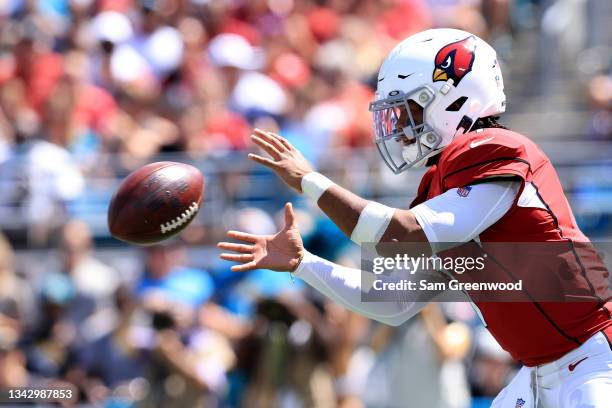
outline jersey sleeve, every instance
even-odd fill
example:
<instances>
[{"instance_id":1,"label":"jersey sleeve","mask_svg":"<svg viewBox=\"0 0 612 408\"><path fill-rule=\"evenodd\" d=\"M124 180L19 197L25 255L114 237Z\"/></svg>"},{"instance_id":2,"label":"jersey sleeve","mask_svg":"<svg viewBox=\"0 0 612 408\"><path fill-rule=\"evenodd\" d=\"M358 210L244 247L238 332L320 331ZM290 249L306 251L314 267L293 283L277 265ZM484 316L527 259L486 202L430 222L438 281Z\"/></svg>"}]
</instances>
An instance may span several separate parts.
<instances>
[{"instance_id":1,"label":"jersey sleeve","mask_svg":"<svg viewBox=\"0 0 612 408\"><path fill-rule=\"evenodd\" d=\"M496 130L497 132L492 131L484 132L475 132L454 147L446 156L445 165L442 171L442 186L444 191L453 188L461 187L480 182L486 179L510 177L518 178L528 182L530 171L530 165L525 146L518 140L506 134L510 132Z\"/></svg>"},{"instance_id":2,"label":"jersey sleeve","mask_svg":"<svg viewBox=\"0 0 612 408\"><path fill-rule=\"evenodd\" d=\"M505 215L512 205L520 188L520 183L516 181L494 181L461 188L453 188L416 206L411 210L422 228L432 248L432 252L436 253L454 243L467 242L475 238Z\"/></svg>"},{"instance_id":3,"label":"jersey sleeve","mask_svg":"<svg viewBox=\"0 0 612 408\"><path fill-rule=\"evenodd\" d=\"M417 314L428 302L400 301L362 301L362 294L371 291L376 280L397 283L392 276L378 275L358 269L345 267L331 262L307 252L293 275L298 277L329 298L350 310L367 317L392 326L398 326Z\"/></svg>"}]
</instances>

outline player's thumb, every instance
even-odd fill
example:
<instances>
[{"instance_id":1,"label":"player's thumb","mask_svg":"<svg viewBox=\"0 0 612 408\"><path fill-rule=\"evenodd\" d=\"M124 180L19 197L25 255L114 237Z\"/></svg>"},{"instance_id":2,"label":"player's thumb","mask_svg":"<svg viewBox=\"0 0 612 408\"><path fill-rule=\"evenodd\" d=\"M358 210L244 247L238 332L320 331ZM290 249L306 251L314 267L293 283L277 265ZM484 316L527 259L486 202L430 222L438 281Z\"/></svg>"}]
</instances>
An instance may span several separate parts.
<instances>
[{"instance_id":1,"label":"player's thumb","mask_svg":"<svg viewBox=\"0 0 612 408\"><path fill-rule=\"evenodd\" d=\"M295 218L295 214L291 203L287 202L285 205L285 223L286 227L295 226L296 224Z\"/></svg>"}]
</instances>

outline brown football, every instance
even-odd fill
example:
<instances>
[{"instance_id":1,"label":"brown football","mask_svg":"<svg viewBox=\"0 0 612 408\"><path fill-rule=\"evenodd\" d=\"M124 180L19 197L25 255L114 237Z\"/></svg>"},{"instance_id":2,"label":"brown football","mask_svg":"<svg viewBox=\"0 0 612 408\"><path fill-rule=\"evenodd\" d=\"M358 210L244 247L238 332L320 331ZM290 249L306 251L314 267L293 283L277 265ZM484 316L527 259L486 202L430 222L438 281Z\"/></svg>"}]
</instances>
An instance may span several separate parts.
<instances>
[{"instance_id":1,"label":"brown football","mask_svg":"<svg viewBox=\"0 0 612 408\"><path fill-rule=\"evenodd\" d=\"M135 244L145 245L159 242L174 236L184 229L195 217L200 207L204 190L204 177L198 169L190 165L173 162L156 162L144 166L133 172L124 179L112 198L108 212L108 224L111 234L120 240Z\"/></svg>"}]
</instances>

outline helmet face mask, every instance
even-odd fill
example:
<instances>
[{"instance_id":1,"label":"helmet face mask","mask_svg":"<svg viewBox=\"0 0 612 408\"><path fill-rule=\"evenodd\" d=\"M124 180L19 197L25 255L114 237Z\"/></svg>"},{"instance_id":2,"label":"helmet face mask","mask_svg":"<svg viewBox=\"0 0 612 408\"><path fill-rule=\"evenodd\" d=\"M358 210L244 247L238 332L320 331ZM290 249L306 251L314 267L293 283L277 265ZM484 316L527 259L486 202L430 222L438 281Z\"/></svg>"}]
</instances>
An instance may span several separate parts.
<instances>
[{"instance_id":1,"label":"helmet face mask","mask_svg":"<svg viewBox=\"0 0 612 408\"><path fill-rule=\"evenodd\" d=\"M372 113L376 146L385 163L397 175L410 167L419 167L425 164L427 158L435 154L442 140L426 123L425 113L427 107L433 102L435 95L431 88L424 86L406 94L400 91L393 91L388 97L377 100L371 103L369 109Z\"/></svg>"},{"instance_id":2,"label":"helmet face mask","mask_svg":"<svg viewBox=\"0 0 612 408\"><path fill-rule=\"evenodd\" d=\"M419 167L427 164L427 159L439 153L457 137L470 131L478 119L501 114L505 111L505 96L502 75L495 51L489 44L468 32L454 29L431 29L413 35L400 42L389 54L379 70L376 96L369 109L373 114L373 123L376 145L386 165L396 174L412 167Z\"/></svg>"}]
</instances>

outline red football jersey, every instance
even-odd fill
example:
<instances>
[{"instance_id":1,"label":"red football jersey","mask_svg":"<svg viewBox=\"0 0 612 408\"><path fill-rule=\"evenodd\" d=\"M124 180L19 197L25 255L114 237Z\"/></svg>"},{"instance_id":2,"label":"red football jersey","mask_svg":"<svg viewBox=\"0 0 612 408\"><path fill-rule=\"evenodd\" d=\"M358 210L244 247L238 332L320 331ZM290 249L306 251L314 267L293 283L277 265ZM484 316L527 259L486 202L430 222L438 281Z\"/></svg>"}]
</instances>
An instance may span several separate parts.
<instances>
[{"instance_id":1,"label":"red football jersey","mask_svg":"<svg viewBox=\"0 0 612 408\"><path fill-rule=\"evenodd\" d=\"M541 301L527 292L523 301L497 302L473 300L480 310L489 330L499 343L515 359L528 366L532 366L554 361L578 346L594 334L612 325L610 298L608 288L608 272L585 236L578 227L555 170L548 158L535 143L524 136L505 129L490 128L469 133L457 138L441 153L437 164L431 167L422 179L417 196L411 207L453 188L460 188L492 178L512 176L522 181L522 186L512 207L502 218L482 233L479 238L483 246L496 247L493 243L512 242L519 248L521 243L550 243L550 249L559 244L567 246L566 257L562 259L565 277L557 279L559 264L552 269L546 259L536 260L526 268L507 267L505 271L531 283L556 273L546 290L558 291L565 301ZM518 206L517 202L527 182L534 186L546 209ZM459 280L473 279L469 272ZM567 301L571 296L580 298L580 301ZM515 248L514 258L522 258Z\"/></svg>"}]
</instances>

